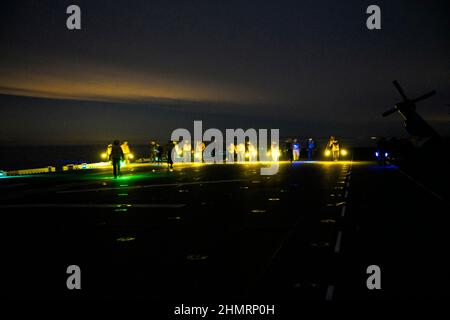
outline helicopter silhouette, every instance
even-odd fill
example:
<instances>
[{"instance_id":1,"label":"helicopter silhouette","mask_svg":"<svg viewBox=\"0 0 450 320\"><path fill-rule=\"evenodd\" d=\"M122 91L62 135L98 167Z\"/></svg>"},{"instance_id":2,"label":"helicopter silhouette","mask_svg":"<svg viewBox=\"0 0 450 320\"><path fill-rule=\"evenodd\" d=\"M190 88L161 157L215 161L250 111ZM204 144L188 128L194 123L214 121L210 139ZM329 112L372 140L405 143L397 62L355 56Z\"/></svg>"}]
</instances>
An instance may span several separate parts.
<instances>
[{"instance_id":1,"label":"helicopter silhouette","mask_svg":"<svg viewBox=\"0 0 450 320\"><path fill-rule=\"evenodd\" d=\"M433 90L418 97L414 99L409 99L400 85L395 79L393 84L404 100L395 104L394 108L388 110L383 113L382 116L385 117L397 112L403 117L406 130L412 136L419 139L423 138L429 140L425 138L435 138L440 136L416 111L416 103L420 101L424 100L434 95L437 91Z\"/></svg>"}]
</instances>

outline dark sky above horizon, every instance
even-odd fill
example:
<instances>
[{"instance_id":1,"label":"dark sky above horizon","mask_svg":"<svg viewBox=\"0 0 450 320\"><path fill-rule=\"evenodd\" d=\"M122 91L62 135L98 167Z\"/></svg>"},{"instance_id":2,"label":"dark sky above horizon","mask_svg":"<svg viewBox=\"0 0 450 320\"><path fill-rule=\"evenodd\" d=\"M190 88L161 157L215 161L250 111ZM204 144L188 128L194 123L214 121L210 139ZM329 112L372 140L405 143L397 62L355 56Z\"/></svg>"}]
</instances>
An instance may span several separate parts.
<instances>
[{"instance_id":1,"label":"dark sky above horizon","mask_svg":"<svg viewBox=\"0 0 450 320\"><path fill-rule=\"evenodd\" d=\"M433 89L438 93L418 105L419 111L441 134L449 135L449 108L443 105L450 103L450 1L319 1L152 1L95 0L26 1L18 0L1 2L0 99L0 142L60 143L107 142L115 138L141 142L154 138L167 139L173 129L180 127L192 127L193 120L203 120L205 128L279 128L282 136L292 135L321 137L331 135L362 138L374 135L405 135L399 115L383 118L380 114L401 100L391 81L397 79L411 98ZM80 5L82 12L82 30L69 32L66 27L66 7L71 4ZM366 7L371 4L380 5L382 12L382 30L371 31L366 28Z\"/></svg>"}]
</instances>

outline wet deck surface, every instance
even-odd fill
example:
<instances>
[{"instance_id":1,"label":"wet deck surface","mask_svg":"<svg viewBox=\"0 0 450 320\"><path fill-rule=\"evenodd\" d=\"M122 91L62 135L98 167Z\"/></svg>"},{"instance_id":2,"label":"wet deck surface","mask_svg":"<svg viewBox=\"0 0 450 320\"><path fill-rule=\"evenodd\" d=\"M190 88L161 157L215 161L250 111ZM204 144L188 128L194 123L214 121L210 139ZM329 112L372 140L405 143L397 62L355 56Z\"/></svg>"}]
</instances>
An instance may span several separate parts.
<instances>
[{"instance_id":1,"label":"wet deck surface","mask_svg":"<svg viewBox=\"0 0 450 320\"><path fill-rule=\"evenodd\" d=\"M163 166L148 166L125 168L121 178L113 181L108 170L100 170L0 179L2 222L2 295L18 297L58 297L182 299L269 298L336 300L350 298L371 299L421 297L444 297L449 283L447 255L449 241L443 221L448 213L448 200L412 180L395 167L380 167L371 162L307 163L281 164L279 173L273 176L260 176L259 165L198 165L178 166L172 173ZM66 289L66 267L75 264L82 269L82 290L75 292ZM371 291L366 288L366 268L373 264L380 266L382 290Z\"/></svg>"}]
</instances>

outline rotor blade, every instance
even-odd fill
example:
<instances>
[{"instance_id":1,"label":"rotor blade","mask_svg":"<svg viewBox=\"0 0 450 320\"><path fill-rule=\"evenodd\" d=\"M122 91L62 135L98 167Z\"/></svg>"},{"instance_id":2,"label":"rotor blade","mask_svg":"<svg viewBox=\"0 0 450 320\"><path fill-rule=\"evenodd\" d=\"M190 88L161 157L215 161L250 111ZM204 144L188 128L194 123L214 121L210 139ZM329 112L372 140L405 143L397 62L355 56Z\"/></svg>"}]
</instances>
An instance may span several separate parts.
<instances>
[{"instance_id":1,"label":"rotor blade","mask_svg":"<svg viewBox=\"0 0 450 320\"><path fill-rule=\"evenodd\" d=\"M393 108L388 110L383 113L382 116L385 117L391 114L396 112L397 110L397 108L395 107Z\"/></svg>"},{"instance_id":2,"label":"rotor blade","mask_svg":"<svg viewBox=\"0 0 450 320\"><path fill-rule=\"evenodd\" d=\"M397 81L398 80L394 80L393 83L393 84L399 92L401 96L402 96L404 100L408 100L406 96L406 95L401 87Z\"/></svg>"},{"instance_id":3,"label":"rotor blade","mask_svg":"<svg viewBox=\"0 0 450 320\"><path fill-rule=\"evenodd\" d=\"M433 95L437 93L436 92L434 89L433 91L431 91L413 100L414 103L425 99L428 98Z\"/></svg>"}]
</instances>

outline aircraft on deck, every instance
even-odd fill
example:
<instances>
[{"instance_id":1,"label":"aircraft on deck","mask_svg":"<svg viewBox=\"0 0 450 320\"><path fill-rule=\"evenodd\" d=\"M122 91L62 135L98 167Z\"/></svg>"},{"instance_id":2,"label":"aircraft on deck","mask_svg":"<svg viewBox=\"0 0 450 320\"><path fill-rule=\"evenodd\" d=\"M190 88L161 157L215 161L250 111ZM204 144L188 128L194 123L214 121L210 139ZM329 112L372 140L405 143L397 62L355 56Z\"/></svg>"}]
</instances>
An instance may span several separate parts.
<instances>
[{"instance_id":1,"label":"aircraft on deck","mask_svg":"<svg viewBox=\"0 0 450 320\"><path fill-rule=\"evenodd\" d=\"M435 158L439 153L449 153L448 143L432 128L430 124L423 119L416 111L416 103L426 99L436 94L435 89L416 98L410 99L398 82L394 79L393 84L400 94L403 100L395 104L394 107L384 112L381 116L386 117L394 113L399 113L404 120L405 129L411 137L407 139L399 139L393 138L389 141L382 139L385 144L385 148L391 150L392 157L407 160L418 160L420 161Z\"/></svg>"},{"instance_id":2,"label":"aircraft on deck","mask_svg":"<svg viewBox=\"0 0 450 320\"><path fill-rule=\"evenodd\" d=\"M437 91L433 90L418 97L413 99L408 98L399 83L395 80L393 84L396 88L402 97L403 101L396 103L394 107L384 112L381 116L385 117L397 112L403 117L406 130L411 136L416 144L422 144L433 138L439 138L439 134L416 112L416 103L426 99L434 95Z\"/></svg>"}]
</instances>

